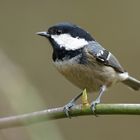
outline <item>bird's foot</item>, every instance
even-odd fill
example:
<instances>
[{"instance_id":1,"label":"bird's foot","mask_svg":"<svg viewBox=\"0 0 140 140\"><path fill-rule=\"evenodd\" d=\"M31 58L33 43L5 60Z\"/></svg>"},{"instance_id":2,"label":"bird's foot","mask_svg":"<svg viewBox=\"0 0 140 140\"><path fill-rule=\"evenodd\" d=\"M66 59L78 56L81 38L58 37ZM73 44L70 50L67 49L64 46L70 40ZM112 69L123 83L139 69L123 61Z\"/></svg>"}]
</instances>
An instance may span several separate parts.
<instances>
[{"instance_id":1,"label":"bird's foot","mask_svg":"<svg viewBox=\"0 0 140 140\"><path fill-rule=\"evenodd\" d=\"M78 100L80 96L82 96L83 93L81 93L74 98L67 104L65 105L63 110L64 112L68 118L71 118L70 111L70 109L74 106L76 101Z\"/></svg>"},{"instance_id":2,"label":"bird's foot","mask_svg":"<svg viewBox=\"0 0 140 140\"><path fill-rule=\"evenodd\" d=\"M96 100L92 102L90 107L93 113L95 113L96 107L96 105L100 103L100 99L98 97Z\"/></svg>"},{"instance_id":3,"label":"bird's foot","mask_svg":"<svg viewBox=\"0 0 140 140\"><path fill-rule=\"evenodd\" d=\"M97 116L95 110L96 112L96 105L100 103L100 101L101 97L106 89L106 85L104 85L100 87L99 95L96 99L96 100L91 103L91 108L92 112L96 115L94 116Z\"/></svg>"},{"instance_id":4,"label":"bird's foot","mask_svg":"<svg viewBox=\"0 0 140 140\"><path fill-rule=\"evenodd\" d=\"M63 110L67 117L70 118L71 118L70 111L70 109L76 104L74 102L70 102L64 106Z\"/></svg>"}]
</instances>

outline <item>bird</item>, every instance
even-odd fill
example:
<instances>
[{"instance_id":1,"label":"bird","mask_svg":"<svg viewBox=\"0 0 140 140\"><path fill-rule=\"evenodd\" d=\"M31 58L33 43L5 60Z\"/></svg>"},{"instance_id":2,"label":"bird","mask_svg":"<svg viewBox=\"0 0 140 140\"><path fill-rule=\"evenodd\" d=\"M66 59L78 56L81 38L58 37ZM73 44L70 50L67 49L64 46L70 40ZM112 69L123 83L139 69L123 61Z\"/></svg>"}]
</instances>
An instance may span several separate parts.
<instances>
[{"instance_id":1,"label":"bird","mask_svg":"<svg viewBox=\"0 0 140 140\"><path fill-rule=\"evenodd\" d=\"M92 111L95 112L95 106L100 103L101 97L106 90L113 85L119 82L121 82L136 91L140 89L140 81L130 76L128 72L123 68L115 56L109 51L101 46L90 34L90 33L85 30L79 26L75 24L67 22L61 22L63 23L58 23L50 27L45 31L37 32L36 34L44 37L48 39L52 47L53 51L52 56L53 62L59 72L74 85L83 90L85 89L90 93L98 92L99 94L96 99L92 101L90 106ZM69 113L71 108L75 105L76 100L82 96L82 92L75 97L67 104L64 107L64 111L67 116L70 117Z\"/></svg>"}]
</instances>

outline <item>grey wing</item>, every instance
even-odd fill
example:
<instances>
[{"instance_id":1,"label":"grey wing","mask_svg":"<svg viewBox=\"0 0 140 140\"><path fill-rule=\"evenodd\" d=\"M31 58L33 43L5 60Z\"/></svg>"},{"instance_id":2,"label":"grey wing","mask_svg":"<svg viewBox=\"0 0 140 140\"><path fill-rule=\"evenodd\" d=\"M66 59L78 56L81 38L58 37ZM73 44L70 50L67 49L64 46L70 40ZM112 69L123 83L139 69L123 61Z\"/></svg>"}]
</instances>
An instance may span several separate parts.
<instances>
[{"instance_id":1,"label":"grey wing","mask_svg":"<svg viewBox=\"0 0 140 140\"><path fill-rule=\"evenodd\" d=\"M125 71L118 61L115 57L116 56L114 56L108 51L102 47L99 43L95 41L91 41L86 47L89 54L90 52L90 55L93 55L99 63L112 67L117 71L122 73L125 72Z\"/></svg>"}]
</instances>

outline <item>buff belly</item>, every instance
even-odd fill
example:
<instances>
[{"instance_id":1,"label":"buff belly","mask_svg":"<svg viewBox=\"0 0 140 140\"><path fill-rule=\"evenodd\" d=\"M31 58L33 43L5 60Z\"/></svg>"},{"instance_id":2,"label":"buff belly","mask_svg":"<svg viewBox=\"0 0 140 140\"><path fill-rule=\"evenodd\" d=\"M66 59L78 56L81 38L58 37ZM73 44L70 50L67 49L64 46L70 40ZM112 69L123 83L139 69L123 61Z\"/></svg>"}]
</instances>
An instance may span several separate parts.
<instances>
[{"instance_id":1,"label":"buff belly","mask_svg":"<svg viewBox=\"0 0 140 140\"><path fill-rule=\"evenodd\" d=\"M108 87L115 83L119 81L119 79L118 75L114 69L110 67L98 65L97 64L93 66L80 64L66 63L59 62L55 62L55 65L60 73L66 77L69 81L81 89L83 89L82 90L86 88L88 92L95 92L99 90L102 85L106 85Z\"/></svg>"}]
</instances>

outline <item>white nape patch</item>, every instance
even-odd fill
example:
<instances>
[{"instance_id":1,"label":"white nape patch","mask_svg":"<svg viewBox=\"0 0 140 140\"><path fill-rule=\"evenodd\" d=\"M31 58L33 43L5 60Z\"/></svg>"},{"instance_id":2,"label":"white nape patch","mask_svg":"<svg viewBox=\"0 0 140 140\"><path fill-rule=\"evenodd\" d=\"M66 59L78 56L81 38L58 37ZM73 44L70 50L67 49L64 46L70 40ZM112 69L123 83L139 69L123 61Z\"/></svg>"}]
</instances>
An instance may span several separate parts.
<instances>
[{"instance_id":1,"label":"white nape patch","mask_svg":"<svg viewBox=\"0 0 140 140\"><path fill-rule=\"evenodd\" d=\"M123 72L125 73L121 73L120 72L119 77L121 81L126 80L129 76L128 72Z\"/></svg>"},{"instance_id":2,"label":"white nape patch","mask_svg":"<svg viewBox=\"0 0 140 140\"><path fill-rule=\"evenodd\" d=\"M51 35L51 38L55 40L53 41L57 41L55 42L61 46L59 47L65 47L66 50L74 50L79 49L88 44L88 41L84 40L86 39L75 37L77 38L75 38L68 34L62 34L60 35Z\"/></svg>"}]
</instances>

